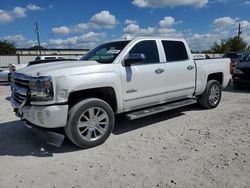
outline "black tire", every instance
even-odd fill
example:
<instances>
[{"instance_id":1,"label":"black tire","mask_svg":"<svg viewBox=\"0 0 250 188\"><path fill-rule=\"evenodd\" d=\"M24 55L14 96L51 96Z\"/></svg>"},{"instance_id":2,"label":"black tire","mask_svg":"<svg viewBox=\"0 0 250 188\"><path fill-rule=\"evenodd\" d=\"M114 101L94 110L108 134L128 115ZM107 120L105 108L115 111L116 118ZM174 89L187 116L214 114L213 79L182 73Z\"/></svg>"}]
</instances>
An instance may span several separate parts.
<instances>
[{"instance_id":1,"label":"black tire","mask_svg":"<svg viewBox=\"0 0 250 188\"><path fill-rule=\"evenodd\" d=\"M222 93L221 88L221 87L220 83L216 80L209 80L207 83L204 93L200 96L198 98L198 102L200 105L201 106L207 109L215 108L219 105L221 98ZM218 89L218 94L217 99L214 99L216 101L214 102L211 101L212 99L210 101L211 94L212 96L211 92L211 88L212 89L214 88Z\"/></svg>"},{"instance_id":2,"label":"black tire","mask_svg":"<svg viewBox=\"0 0 250 188\"><path fill-rule=\"evenodd\" d=\"M109 104L102 100L95 98L88 98L90 99L85 99L80 101L73 106L72 107L69 111L67 124L65 128L65 132L68 138L75 144L83 148L87 148L96 146L101 144L105 142L106 140L110 135L113 129L115 122L115 118L114 113L112 109ZM90 113L89 110L92 109L97 110L101 109L102 114L103 112L107 120L106 124L106 128L101 130L105 130L105 131L102 136L101 133L96 130L89 130L92 129L96 129L94 128L85 128L87 129L87 133L91 131L90 135L91 133L90 139L92 139L93 133L95 137L96 136L98 132L99 133L101 137L95 140L86 140L86 136L80 133L79 122L84 116L86 112ZM83 121L83 123L89 122L89 120L85 120L87 121ZM95 116L93 117L97 118L99 117ZM93 131L95 131L95 135L94 133ZM93 123L92 126L94 126Z\"/></svg>"}]
</instances>

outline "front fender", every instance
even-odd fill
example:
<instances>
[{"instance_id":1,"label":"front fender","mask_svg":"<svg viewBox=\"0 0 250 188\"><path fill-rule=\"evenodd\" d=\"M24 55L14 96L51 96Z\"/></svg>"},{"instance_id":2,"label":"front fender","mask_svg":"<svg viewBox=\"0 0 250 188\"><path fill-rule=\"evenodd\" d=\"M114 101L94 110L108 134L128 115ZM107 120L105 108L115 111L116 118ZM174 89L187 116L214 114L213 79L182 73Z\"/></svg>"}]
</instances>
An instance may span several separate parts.
<instances>
[{"instance_id":1,"label":"front fender","mask_svg":"<svg viewBox=\"0 0 250 188\"><path fill-rule=\"evenodd\" d=\"M83 90L99 88L106 87L112 87L114 90L116 94L117 107L117 111L118 113L123 111L122 89L121 82L120 78L118 74L114 72L105 72L103 73L98 73L82 74L78 74L67 76L63 76L57 77L56 82L56 99L57 103L64 103L68 101L69 95L70 93Z\"/></svg>"}]
</instances>

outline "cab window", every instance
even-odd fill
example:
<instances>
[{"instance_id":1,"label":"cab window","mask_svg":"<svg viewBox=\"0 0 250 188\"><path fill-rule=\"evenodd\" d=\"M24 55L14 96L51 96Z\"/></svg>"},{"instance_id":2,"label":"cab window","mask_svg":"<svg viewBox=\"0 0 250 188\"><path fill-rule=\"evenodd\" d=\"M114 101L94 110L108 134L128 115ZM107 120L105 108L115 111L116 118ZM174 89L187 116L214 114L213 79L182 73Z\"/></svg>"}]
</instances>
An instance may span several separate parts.
<instances>
[{"instance_id":1,"label":"cab window","mask_svg":"<svg viewBox=\"0 0 250 188\"><path fill-rule=\"evenodd\" d=\"M189 59L188 56L186 49L186 48L183 42L179 41L162 41L162 42L164 49L166 57L167 62L173 62L180 61L184 61Z\"/></svg>"},{"instance_id":2,"label":"cab window","mask_svg":"<svg viewBox=\"0 0 250 188\"><path fill-rule=\"evenodd\" d=\"M133 54L138 53L143 54L145 55L145 59L144 63L147 64L155 63L159 63L159 56L156 41L154 40L148 40L146 41L142 41L138 43L130 50L129 54Z\"/></svg>"}]
</instances>

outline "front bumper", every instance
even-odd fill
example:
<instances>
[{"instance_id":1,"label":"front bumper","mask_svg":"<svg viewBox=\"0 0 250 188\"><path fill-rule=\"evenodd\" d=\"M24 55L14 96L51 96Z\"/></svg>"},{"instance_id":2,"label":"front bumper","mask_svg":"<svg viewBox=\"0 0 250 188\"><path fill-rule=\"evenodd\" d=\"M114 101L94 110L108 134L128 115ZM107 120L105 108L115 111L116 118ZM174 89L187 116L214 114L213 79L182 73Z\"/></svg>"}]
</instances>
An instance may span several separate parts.
<instances>
[{"instance_id":1,"label":"front bumper","mask_svg":"<svg viewBox=\"0 0 250 188\"><path fill-rule=\"evenodd\" d=\"M15 112L20 116L22 120L30 122L30 123L39 127L46 128L54 128L65 127L67 122L68 109L68 105L62 105L42 106L28 106L20 107L18 108L14 100L10 100Z\"/></svg>"}]
</instances>

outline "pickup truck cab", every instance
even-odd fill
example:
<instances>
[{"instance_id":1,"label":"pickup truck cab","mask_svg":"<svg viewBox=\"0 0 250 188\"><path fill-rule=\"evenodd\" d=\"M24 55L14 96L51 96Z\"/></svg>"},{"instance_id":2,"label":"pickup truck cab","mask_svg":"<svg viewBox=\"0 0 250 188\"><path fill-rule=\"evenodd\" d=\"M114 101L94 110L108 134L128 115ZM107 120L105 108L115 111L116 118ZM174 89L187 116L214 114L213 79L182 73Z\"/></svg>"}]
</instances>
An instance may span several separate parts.
<instances>
[{"instance_id":1,"label":"pickup truck cab","mask_svg":"<svg viewBox=\"0 0 250 188\"><path fill-rule=\"evenodd\" d=\"M154 37L142 37L127 41L118 41L106 43L99 46L92 50L76 62L57 62L45 65L41 64L28 67L16 72L13 76L11 103L17 115L21 117L24 123L38 132L44 132L49 133L45 136L48 142L54 142L47 139L54 136L60 140L62 138L48 129L63 127L68 138L77 145L84 148L91 147L101 144L109 137L115 124L115 114L123 113L131 120L168 110L192 104L197 103L206 108L214 108L220 103L221 95L221 88L227 86L231 78L230 69L230 59L218 59L200 60L194 61L190 50L185 40Z\"/></svg>"}]
</instances>

